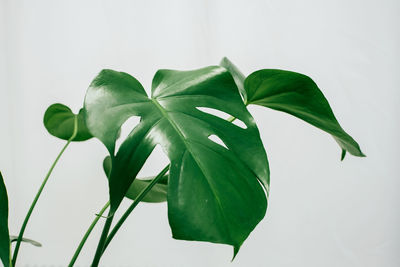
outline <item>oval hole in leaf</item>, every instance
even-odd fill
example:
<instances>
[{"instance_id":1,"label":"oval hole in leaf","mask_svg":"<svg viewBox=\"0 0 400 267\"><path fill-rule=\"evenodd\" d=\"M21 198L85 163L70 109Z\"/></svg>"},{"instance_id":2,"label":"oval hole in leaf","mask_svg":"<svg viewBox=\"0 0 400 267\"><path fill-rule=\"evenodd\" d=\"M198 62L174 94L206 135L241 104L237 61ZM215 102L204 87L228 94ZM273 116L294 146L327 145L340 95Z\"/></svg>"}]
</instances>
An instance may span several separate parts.
<instances>
[{"instance_id":1,"label":"oval hole in leaf","mask_svg":"<svg viewBox=\"0 0 400 267\"><path fill-rule=\"evenodd\" d=\"M218 117L222 119L226 120L231 117L232 117L231 115L227 113L216 109L205 107L195 107L199 110L205 113L207 113Z\"/></svg>"},{"instance_id":2,"label":"oval hole in leaf","mask_svg":"<svg viewBox=\"0 0 400 267\"><path fill-rule=\"evenodd\" d=\"M216 116L222 119L227 120L235 116L233 116L227 113L216 109L205 107L197 107L195 108L205 113L212 114L210 115ZM245 129L247 128L246 124L242 121L236 118L235 119L232 123L241 128Z\"/></svg>"},{"instance_id":3,"label":"oval hole in leaf","mask_svg":"<svg viewBox=\"0 0 400 267\"><path fill-rule=\"evenodd\" d=\"M234 119L236 120L232 121L232 123L239 127L243 129L247 129L247 128L246 124L242 121L238 119Z\"/></svg>"},{"instance_id":4,"label":"oval hole in leaf","mask_svg":"<svg viewBox=\"0 0 400 267\"><path fill-rule=\"evenodd\" d=\"M121 145L125 140L128 136L133 130L140 122L140 117L138 116L132 116L125 121L121 127L119 134L119 138L117 139L115 149L115 155L119 149Z\"/></svg>"},{"instance_id":5,"label":"oval hole in leaf","mask_svg":"<svg viewBox=\"0 0 400 267\"><path fill-rule=\"evenodd\" d=\"M214 142L222 146L227 149L229 149L221 139L216 135L213 134L211 135L207 138Z\"/></svg>"}]
</instances>

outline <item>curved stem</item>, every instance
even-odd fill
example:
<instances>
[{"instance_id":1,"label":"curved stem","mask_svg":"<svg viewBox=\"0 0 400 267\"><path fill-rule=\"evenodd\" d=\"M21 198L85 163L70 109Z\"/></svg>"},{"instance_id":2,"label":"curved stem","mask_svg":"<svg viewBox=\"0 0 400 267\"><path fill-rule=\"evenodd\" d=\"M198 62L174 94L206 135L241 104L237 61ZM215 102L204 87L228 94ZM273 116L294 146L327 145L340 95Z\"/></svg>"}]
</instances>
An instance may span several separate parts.
<instances>
[{"instance_id":1,"label":"curved stem","mask_svg":"<svg viewBox=\"0 0 400 267\"><path fill-rule=\"evenodd\" d=\"M75 115L74 120L74 128L72 136L69 138L67 142L62 149L51 166L42 183L31 205L25 218L19 233L12 260L12 266L16 267L15 266L19 250L25 229L32 213L41 194L54 168L59 160L61 156L64 152L73 139L76 137L78 128L78 122L77 115Z\"/></svg>"},{"instance_id":2,"label":"curved stem","mask_svg":"<svg viewBox=\"0 0 400 267\"><path fill-rule=\"evenodd\" d=\"M158 181L158 180L162 178L169 169L170 165L168 164L151 182L145 189L143 189L136 199L134 201L122 216L118 222L116 224L108 236L104 246L103 253L117 232L128 217L135 208Z\"/></svg>"},{"instance_id":3,"label":"curved stem","mask_svg":"<svg viewBox=\"0 0 400 267\"><path fill-rule=\"evenodd\" d=\"M104 206L99 213L98 213L86 232L78 246L68 266L68 267L72 267L75 263L85 243L92 231L95 226L105 211L109 206L109 202L107 202Z\"/></svg>"},{"instance_id":4,"label":"curved stem","mask_svg":"<svg viewBox=\"0 0 400 267\"><path fill-rule=\"evenodd\" d=\"M111 214L109 210L109 214L105 223L96 251L91 267L97 267L100 261L104 247L106 239L112 223L113 217L114 215Z\"/></svg>"}]
</instances>

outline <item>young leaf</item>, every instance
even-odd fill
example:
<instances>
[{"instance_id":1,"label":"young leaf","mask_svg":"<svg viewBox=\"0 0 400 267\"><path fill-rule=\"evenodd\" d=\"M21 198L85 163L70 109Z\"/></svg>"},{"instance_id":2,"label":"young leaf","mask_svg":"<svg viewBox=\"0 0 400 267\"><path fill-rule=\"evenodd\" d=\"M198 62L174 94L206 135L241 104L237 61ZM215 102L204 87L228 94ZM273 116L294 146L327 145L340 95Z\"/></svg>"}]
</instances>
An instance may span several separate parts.
<instances>
[{"instance_id":1,"label":"young leaf","mask_svg":"<svg viewBox=\"0 0 400 267\"><path fill-rule=\"evenodd\" d=\"M168 175L164 175L158 182L147 194L142 200L144 202L154 203L158 203L167 201L167 191ZM146 178L135 179L132 183L127 192L125 196L130 199L135 200L142 191L144 189L148 186L155 177L144 177ZM103 162L103 168L108 178L111 170L111 157L107 156Z\"/></svg>"},{"instance_id":2,"label":"young leaf","mask_svg":"<svg viewBox=\"0 0 400 267\"><path fill-rule=\"evenodd\" d=\"M0 258L3 263L4 267L8 267L11 266L10 261L11 260L10 255L10 242L8 224L8 199L7 192L2 175L0 174Z\"/></svg>"},{"instance_id":3,"label":"young leaf","mask_svg":"<svg viewBox=\"0 0 400 267\"><path fill-rule=\"evenodd\" d=\"M78 131L76 137L71 141L84 141L93 138L86 126L84 121L83 112L82 108L77 115L73 114L70 108L62 104L57 103L52 105L46 110L43 121L46 128L50 134L54 136L64 140L68 140L72 136L74 128L74 117L78 115Z\"/></svg>"},{"instance_id":4,"label":"young leaf","mask_svg":"<svg viewBox=\"0 0 400 267\"><path fill-rule=\"evenodd\" d=\"M125 73L108 70L103 70L92 83L87 92L84 105L87 126L91 133L105 144L111 156L112 166L109 182L111 213L115 212L140 169L156 145L160 144L170 159L171 163L168 185L168 216L174 239L206 241L233 245L236 251L265 214L267 201L261 182L268 192L269 177L268 162L255 122L245 107L232 77L224 68L212 66L206 68L190 71L159 70L153 79L152 88L152 98L148 97L140 83L133 77ZM116 136L121 125L132 116L141 116L141 121L121 145L118 152L114 155ZM205 107L219 110L237 118L247 125L246 129L213 115L200 111L197 107ZM227 148L208 139L213 134L221 139Z\"/></svg>"},{"instance_id":5,"label":"young leaf","mask_svg":"<svg viewBox=\"0 0 400 267\"><path fill-rule=\"evenodd\" d=\"M254 104L267 107L288 113L297 117L331 134L342 149L342 160L347 150L353 155L362 157L365 156L361 151L357 142L342 129L334 115L328 102L318 87L312 79L304 75L289 71L270 69L265 69L254 72L246 78L244 85L247 93L248 104Z\"/></svg>"},{"instance_id":6,"label":"young leaf","mask_svg":"<svg viewBox=\"0 0 400 267\"><path fill-rule=\"evenodd\" d=\"M241 71L227 58L225 57L221 60L220 65L228 70L234 79L235 82L243 99L243 101L246 105L247 101L247 94L244 87L244 82L246 77L241 73Z\"/></svg>"}]
</instances>

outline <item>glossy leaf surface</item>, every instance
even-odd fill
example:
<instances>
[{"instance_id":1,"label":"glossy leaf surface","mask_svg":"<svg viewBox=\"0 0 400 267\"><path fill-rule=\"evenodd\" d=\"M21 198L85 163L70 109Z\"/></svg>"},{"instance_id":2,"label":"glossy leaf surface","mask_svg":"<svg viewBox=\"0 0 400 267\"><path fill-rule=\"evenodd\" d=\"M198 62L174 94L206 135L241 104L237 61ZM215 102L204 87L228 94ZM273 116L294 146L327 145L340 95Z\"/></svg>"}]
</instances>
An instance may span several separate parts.
<instances>
[{"instance_id":1,"label":"glossy leaf surface","mask_svg":"<svg viewBox=\"0 0 400 267\"><path fill-rule=\"evenodd\" d=\"M86 123L91 133L105 144L112 158L112 168L109 181L111 211L115 212L136 175L156 145L159 143L171 161L168 189L168 212L170 224L174 238L229 244L235 247L235 252L265 214L267 202L263 188L259 181L268 189L269 175L267 158L255 122L245 107L232 77L224 68L214 66L192 71L161 70L156 73L152 85L152 95L149 99L140 83L133 77L125 73L105 69L95 78L87 92L85 102ZM122 144L115 155L115 142L120 127L130 116L141 116L141 121ZM199 106L219 110L237 118L246 125L244 129L216 116L200 111ZM217 135L227 148L208 139L210 135Z\"/></svg>"},{"instance_id":2,"label":"glossy leaf surface","mask_svg":"<svg viewBox=\"0 0 400 267\"><path fill-rule=\"evenodd\" d=\"M46 128L50 134L54 136L64 140L68 140L72 136L74 128L74 117L78 115L78 131L76 137L71 141L84 141L93 137L88 130L85 124L83 114L83 109L81 109L77 115L72 112L70 108L62 104L57 104L52 105L46 110L43 121Z\"/></svg>"},{"instance_id":3,"label":"glossy leaf surface","mask_svg":"<svg viewBox=\"0 0 400 267\"><path fill-rule=\"evenodd\" d=\"M2 175L0 174L0 258L3 263L4 267L9 267L10 265L10 242L8 224L8 199L7 192Z\"/></svg>"},{"instance_id":4,"label":"glossy leaf surface","mask_svg":"<svg viewBox=\"0 0 400 267\"><path fill-rule=\"evenodd\" d=\"M167 191L168 175L166 175L160 179L157 184L153 186L153 188L146 195L142 200L143 202L156 203L163 202L167 201ZM128 190L125 196L130 199L135 200L142 191L144 189L150 184L154 177L145 177L143 178L137 178L133 181ZM111 170L111 157L107 156L103 162L103 168L108 178Z\"/></svg>"},{"instance_id":5,"label":"glossy leaf surface","mask_svg":"<svg viewBox=\"0 0 400 267\"><path fill-rule=\"evenodd\" d=\"M247 103L247 94L244 87L244 82L246 77L242 73L228 58L225 57L221 60L220 65L228 70L234 79L235 82L243 99L243 101L246 105Z\"/></svg>"},{"instance_id":6,"label":"glossy leaf surface","mask_svg":"<svg viewBox=\"0 0 400 267\"><path fill-rule=\"evenodd\" d=\"M295 116L331 134L342 149L342 160L346 151L356 156L364 156L357 142L342 129L334 115L328 102L318 87L312 79L304 75L289 71L270 69L265 69L254 72L245 79L245 87L247 94L248 104L254 104L285 112Z\"/></svg>"}]
</instances>

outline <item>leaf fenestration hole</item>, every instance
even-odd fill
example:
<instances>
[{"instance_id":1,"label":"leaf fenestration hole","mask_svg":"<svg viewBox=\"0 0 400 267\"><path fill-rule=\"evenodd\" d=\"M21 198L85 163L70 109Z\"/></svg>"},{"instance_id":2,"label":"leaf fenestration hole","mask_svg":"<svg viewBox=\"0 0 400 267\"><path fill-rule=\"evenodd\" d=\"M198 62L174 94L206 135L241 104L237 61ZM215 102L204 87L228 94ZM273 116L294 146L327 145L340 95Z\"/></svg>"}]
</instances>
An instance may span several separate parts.
<instances>
[{"instance_id":1,"label":"leaf fenestration hole","mask_svg":"<svg viewBox=\"0 0 400 267\"><path fill-rule=\"evenodd\" d=\"M140 117L138 116L133 116L129 118L122 124L122 125L120 129L120 134L116 142L115 147L115 152L116 154L121 145L132 131L140 122Z\"/></svg>"},{"instance_id":2,"label":"leaf fenestration hole","mask_svg":"<svg viewBox=\"0 0 400 267\"><path fill-rule=\"evenodd\" d=\"M235 119L232 123L241 128L246 129L247 129L247 125L242 121L238 119Z\"/></svg>"},{"instance_id":3,"label":"leaf fenestration hole","mask_svg":"<svg viewBox=\"0 0 400 267\"><path fill-rule=\"evenodd\" d=\"M203 107L195 107L199 110L205 113L207 113L218 117L222 119L226 120L231 117L232 117L231 115L227 113L213 108Z\"/></svg>"},{"instance_id":4,"label":"leaf fenestration hole","mask_svg":"<svg viewBox=\"0 0 400 267\"><path fill-rule=\"evenodd\" d=\"M233 116L227 113L213 108L203 107L195 107L199 110L205 113L212 114L210 115L216 116L222 119L227 120L233 117ZM247 128L246 124L242 121L236 118L235 119L232 123L241 128L245 129Z\"/></svg>"},{"instance_id":5,"label":"leaf fenestration hole","mask_svg":"<svg viewBox=\"0 0 400 267\"><path fill-rule=\"evenodd\" d=\"M164 152L162 148L159 144L157 144L150 155L147 159L145 163L142 167L137 176L138 177L145 177L154 176L162 170L166 165L170 163L170 161L166 154Z\"/></svg>"},{"instance_id":6,"label":"leaf fenestration hole","mask_svg":"<svg viewBox=\"0 0 400 267\"><path fill-rule=\"evenodd\" d=\"M216 135L212 134L213 135L208 136L208 140L209 139L215 143L220 145L226 148L227 149L229 149L221 139Z\"/></svg>"}]
</instances>

